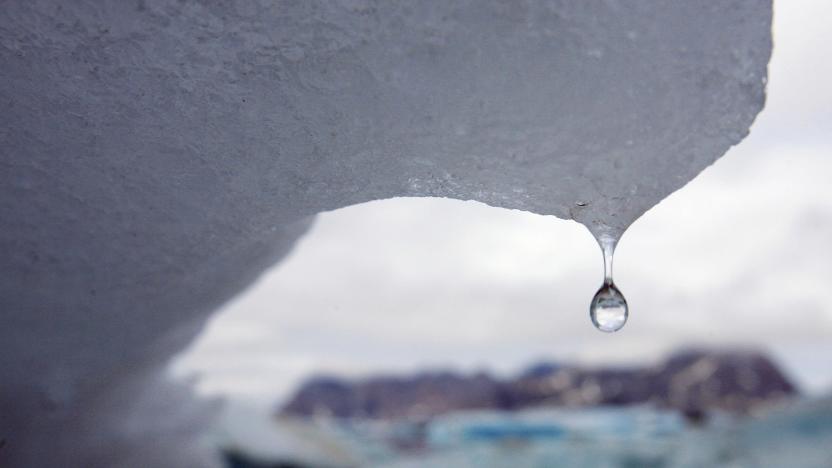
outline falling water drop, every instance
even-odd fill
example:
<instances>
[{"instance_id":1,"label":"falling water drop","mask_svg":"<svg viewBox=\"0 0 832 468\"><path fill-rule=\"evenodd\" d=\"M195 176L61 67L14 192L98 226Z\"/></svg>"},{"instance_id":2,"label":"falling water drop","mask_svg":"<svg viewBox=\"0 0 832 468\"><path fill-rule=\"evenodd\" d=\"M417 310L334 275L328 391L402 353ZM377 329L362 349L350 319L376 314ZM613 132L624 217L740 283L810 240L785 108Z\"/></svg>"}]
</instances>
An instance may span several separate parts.
<instances>
[{"instance_id":1,"label":"falling water drop","mask_svg":"<svg viewBox=\"0 0 832 468\"><path fill-rule=\"evenodd\" d=\"M609 236L601 236L598 240L603 254L604 262L604 282L593 298L590 305L590 317L594 325L598 330L609 333L619 331L625 324L628 317L628 305L623 295L613 283L612 274L613 257L617 239Z\"/></svg>"}]
</instances>

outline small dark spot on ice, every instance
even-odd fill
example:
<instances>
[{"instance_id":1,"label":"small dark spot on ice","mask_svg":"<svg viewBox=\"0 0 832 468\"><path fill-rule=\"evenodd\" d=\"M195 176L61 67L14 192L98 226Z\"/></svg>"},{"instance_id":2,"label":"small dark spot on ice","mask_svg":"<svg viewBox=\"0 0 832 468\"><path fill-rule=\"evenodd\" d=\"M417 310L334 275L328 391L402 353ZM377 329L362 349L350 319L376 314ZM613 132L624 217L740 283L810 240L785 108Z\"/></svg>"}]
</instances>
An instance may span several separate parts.
<instances>
[{"instance_id":1,"label":"small dark spot on ice","mask_svg":"<svg viewBox=\"0 0 832 468\"><path fill-rule=\"evenodd\" d=\"M584 201L578 201L574 204L576 204L576 206L583 207L588 205L588 203Z\"/></svg>"}]
</instances>

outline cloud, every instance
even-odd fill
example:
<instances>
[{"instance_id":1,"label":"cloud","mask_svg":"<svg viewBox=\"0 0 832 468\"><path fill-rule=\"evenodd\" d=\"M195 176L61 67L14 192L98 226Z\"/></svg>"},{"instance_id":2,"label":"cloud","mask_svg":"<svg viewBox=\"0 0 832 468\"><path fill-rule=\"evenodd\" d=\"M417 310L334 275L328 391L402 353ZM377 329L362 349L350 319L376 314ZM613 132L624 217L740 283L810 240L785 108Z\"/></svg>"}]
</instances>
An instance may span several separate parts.
<instances>
[{"instance_id":1,"label":"cloud","mask_svg":"<svg viewBox=\"0 0 832 468\"><path fill-rule=\"evenodd\" d=\"M789 343L822 341L832 337L832 324L823 281L832 274L832 255L825 243L832 238L832 200L825 196L829 163L815 151L794 152L789 159L774 151L745 155L739 149L640 219L623 238L616 260L616 278L631 304L632 320L622 333L611 336L595 332L587 318L587 305L601 279L602 265L598 247L583 226L558 219L446 199L397 199L359 205L323 215L294 253L222 312L185 359L184 367L205 371L205 389L233 392L244 386L247 396L261 390L263 399L284 394L302 377L321 369L354 374L376 370L404 370L423 366L494 367L505 371L542 356L599 363L654 359L667 350L693 342L788 347Z\"/></svg>"}]
</instances>

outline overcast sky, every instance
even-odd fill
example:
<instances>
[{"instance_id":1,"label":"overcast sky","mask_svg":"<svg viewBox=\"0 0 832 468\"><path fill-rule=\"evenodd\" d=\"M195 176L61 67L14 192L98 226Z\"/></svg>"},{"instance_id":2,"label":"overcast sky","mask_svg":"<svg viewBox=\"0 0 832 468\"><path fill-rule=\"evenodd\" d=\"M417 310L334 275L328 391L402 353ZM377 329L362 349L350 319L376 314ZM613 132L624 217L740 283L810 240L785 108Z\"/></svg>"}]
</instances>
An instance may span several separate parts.
<instances>
[{"instance_id":1,"label":"overcast sky","mask_svg":"<svg viewBox=\"0 0 832 468\"><path fill-rule=\"evenodd\" d=\"M696 179L649 211L624 234L615 259L615 278L630 303L630 321L621 332L609 336L593 329L586 309L602 278L601 252L584 226L555 218L447 199L394 199L359 205L320 215L313 229L298 244L293 253L217 314L202 337L173 364L176 375L200 374L199 390L267 404L290 393L303 378L322 370L351 376L376 371L404 372L422 368L488 369L511 373L539 358L598 364L655 361L673 349L690 344L747 345L769 348L807 390L832 390L832 148L832 4L826 1L786 1L775 4L775 50L769 69L768 100L749 137Z\"/></svg>"}]
</instances>

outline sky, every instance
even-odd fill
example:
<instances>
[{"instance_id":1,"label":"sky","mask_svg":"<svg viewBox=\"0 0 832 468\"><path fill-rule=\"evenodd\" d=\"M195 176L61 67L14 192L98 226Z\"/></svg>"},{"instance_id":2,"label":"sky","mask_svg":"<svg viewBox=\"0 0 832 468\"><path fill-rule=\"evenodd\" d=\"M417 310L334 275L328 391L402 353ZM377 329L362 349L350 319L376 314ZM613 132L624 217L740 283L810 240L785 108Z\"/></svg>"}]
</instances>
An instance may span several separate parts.
<instances>
[{"instance_id":1,"label":"sky","mask_svg":"<svg viewBox=\"0 0 832 468\"><path fill-rule=\"evenodd\" d=\"M775 2L774 35L775 47L769 67L768 102L751 129L751 135L687 185L647 212L624 233L615 256L615 281L628 299L631 317L623 330L613 335L597 332L588 319L588 304L601 281L603 268L600 250L586 228L572 221L449 199L395 199L372 202L322 214L291 254L218 312L198 340L172 362L172 373L178 377L198 376L198 391L269 405L290 395L303 379L320 372L354 377L378 372L403 373L420 369L488 370L507 375L541 359L591 365L654 363L680 347L700 345L753 347L768 350L798 384L810 392L832 391L832 247L832 50L832 4L823 0Z\"/></svg>"}]
</instances>

